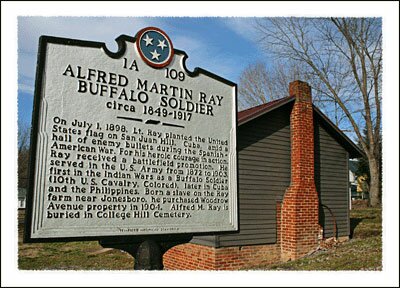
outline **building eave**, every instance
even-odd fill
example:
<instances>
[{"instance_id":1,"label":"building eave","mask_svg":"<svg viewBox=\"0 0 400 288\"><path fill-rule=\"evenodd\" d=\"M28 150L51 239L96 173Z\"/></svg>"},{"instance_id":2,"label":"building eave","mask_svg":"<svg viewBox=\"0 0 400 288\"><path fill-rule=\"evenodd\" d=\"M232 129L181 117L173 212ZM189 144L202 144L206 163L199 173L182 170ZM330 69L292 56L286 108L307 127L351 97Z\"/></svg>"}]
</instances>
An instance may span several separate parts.
<instances>
[{"instance_id":1,"label":"building eave","mask_svg":"<svg viewBox=\"0 0 400 288\"><path fill-rule=\"evenodd\" d=\"M292 96L290 96L274 101L273 105L266 105L267 104L269 103L258 105L261 106L265 105L265 107L260 107L260 109L255 111L254 113L247 115L244 117L238 117L238 126L240 126L250 121L274 110L289 103L294 101L296 99ZM256 107L250 108L251 109L258 107L257 105ZM237 113L240 114L240 113L241 112Z\"/></svg>"},{"instance_id":2,"label":"building eave","mask_svg":"<svg viewBox=\"0 0 400 288\"><path fill-rule=\"evenodd\" d=\"M314 105L313 106L314 112L323 120L323 124L332 132L337 139L346 149L349 153L349 157L352 158L360 158L365 156L364 152L342 131L318 108Z\"/></svg>"},{"instance_id":3,"label":"building eave","mask_svg":"<svg viewBox=\"0 0 400 288\"><path fill-rule=\"evenodd\" d=\"M349 153L349 158L359 158L365 156L364 152L331 121L320 109L313 105L313 109L317 117L322 120L322 124L330 131L337 140ZM276 109L295 101L295 97L291 96L280 99L244 110L238 113L238 127L253 120L275 110Z\"/></svg>"}]
</instances>

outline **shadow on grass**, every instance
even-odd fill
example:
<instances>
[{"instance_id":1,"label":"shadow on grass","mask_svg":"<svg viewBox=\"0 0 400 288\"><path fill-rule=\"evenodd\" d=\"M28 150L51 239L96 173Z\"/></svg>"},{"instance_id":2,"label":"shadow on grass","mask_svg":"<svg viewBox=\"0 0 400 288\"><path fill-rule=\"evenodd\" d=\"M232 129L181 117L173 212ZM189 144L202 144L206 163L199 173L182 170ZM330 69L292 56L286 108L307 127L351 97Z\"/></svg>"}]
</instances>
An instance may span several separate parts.
<instances>
[{"instance_id":1,"label":"shadow on grass","mask_svg":"<svg viewBox=\"0 0 400 288\"><path fill-rule=\"evenodd\" d=\"M373 226L373 221L370 221L378 218L374 216L368 216L366 217L358 217L350 218L350 239L357 238L364 238L372 236L377 236L381 235L381 227L379 227ZM366 226L362 228L356 230L357 226L362 222L363 222L367 225Z\"/></svg>"},{"instance_id":2,"label":"shadow on grass","mask_svg":"<svg viewBox=\"0 0 400 288\"><path fill-rule=\"evenodd\" d=\"M350 239L353 239L354 233L354 231L358 224L362 222L364 218L350 218Z\"/></svg>"}]
</instances>

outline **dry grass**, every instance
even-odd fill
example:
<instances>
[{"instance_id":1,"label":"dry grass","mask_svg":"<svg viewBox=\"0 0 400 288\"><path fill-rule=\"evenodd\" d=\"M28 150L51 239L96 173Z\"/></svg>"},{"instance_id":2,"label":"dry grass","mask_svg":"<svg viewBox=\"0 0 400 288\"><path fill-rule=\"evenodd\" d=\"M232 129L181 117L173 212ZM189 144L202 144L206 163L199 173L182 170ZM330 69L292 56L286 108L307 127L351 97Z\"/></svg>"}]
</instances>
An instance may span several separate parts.
<instances>
[{"instance_id":1,"label":"dry grass","mask_svg":"<svg viewBox=\"0 0 400 288\"><path fill-rule=\"evenodd\" d=\"M323 250L317 252L310 256L298 260L285 263L265 266L252 267L257 270L285 270L330 271L351 270L358 271L362 270L377 271L382 271L382 220L380 208L361 208L351 210L351 237L350 241L338 244L325 251Z\"/></svg>"},{"instance_id":2,"label":"dry grass","mask_svg":"<svg viewBox=\"0 0 400 288\"><path fill-rule=\"evenodd\" d=\"M373 270L382 270L382 232L381 209L373 208L360 208L351 211L351 225L352 237L350 241L338 245L327 251L319 251L311 256L287 263L264 266L253 267L250 269L259 270ZM128 254L122 251L115 249L105 249L95 241L75 242L43 243L25 244L19 238L19 260L18 258L19 269L26 270L129 270L133 269L133 258Z\"/></svg>"},{"instance_id":3,"label":"dry grass","mask_svg":"<svg viewBox=\"0 0 400 288\"><path fill-rule=\"evenodd\" d=\"M101 246L95 241L73 242L41 243L22 243L20 239L19 246L18 268L21 270L129 270L133 269L133 258L128 254L122 251L115 249L106 249Z\"/></svg>"}]
</instances>

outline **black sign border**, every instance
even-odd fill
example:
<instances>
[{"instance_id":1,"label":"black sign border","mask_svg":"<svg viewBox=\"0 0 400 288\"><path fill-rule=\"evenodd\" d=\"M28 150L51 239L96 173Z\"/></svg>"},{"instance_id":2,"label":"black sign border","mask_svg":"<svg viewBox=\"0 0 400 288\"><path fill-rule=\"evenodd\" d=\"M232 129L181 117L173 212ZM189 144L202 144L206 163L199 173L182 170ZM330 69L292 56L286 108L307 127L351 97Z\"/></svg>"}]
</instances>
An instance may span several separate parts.
<instances>
[{"instance_id":1,"label":"black sign border","mask_svg":"<svg viewBox=\"0 0 400 288\"><path fill-rule=\"evenodd\" d=\"M149 238L166 241L173 241L181 239L187 239L195 236L210 235L221 235L229 233L239 233L240 229L239 204L238 146L236 140L236 194L237 206L236 208L237 230L224 231L220 232L216 231L204 232L182 233L150 234L124 234L112 236L90 236L68 237L49 237L31 238L31 232L34 191L34 181L36 158L38 126L41 97L47 47L47 44L58 44L91 48L102 48L109 58L117 59L121 58L126 49L126 42L136 43L136 37L129 36L123 34L115 39L118 45L118 51L114 53L108 49L105 43L99 42L57 37L45 35L40 35L36 68L35 83L32 118L31 124L32 128L30 134L30 152L28 170L28 189L26 197L26 206L24 224L23 243L37 243L60 242L85 241L117 241L138 242ZM237 140L238 127L237 112L237 84L204 69L197 67L192 72L187 69L186 64L186 60L188 56L186 52L174 48L174 54L179 55L183 55L183 67L186 73L191 77L195 77L202 74L235 88L235 123L236 127L235 131Z\"/></svg>"}]
</instances>

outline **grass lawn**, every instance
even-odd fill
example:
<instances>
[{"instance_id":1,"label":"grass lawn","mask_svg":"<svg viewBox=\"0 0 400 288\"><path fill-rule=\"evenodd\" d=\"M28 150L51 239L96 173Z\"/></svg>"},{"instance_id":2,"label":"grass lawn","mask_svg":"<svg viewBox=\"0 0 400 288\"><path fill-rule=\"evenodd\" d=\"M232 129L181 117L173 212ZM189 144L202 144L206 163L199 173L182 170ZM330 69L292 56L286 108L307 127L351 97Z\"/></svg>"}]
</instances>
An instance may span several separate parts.
<instances>
[{"instance_id":1,"label":"grass lawn","mask_svg":"<svg viewBox=\"0 0 400 288\"><path fill-rule=\"evenodd\" d=\"M319 270L331 271L344 270L359 270L382 271L382 212L380 208L359 208L351 210L350 216L351 218L351 237L350 241L339 244L331 249L326 251L319 251L312 255L298 260L285 263L260 267L254 267L254 269L261 270L306 270L310 271Z\"/></svg>"},{"instance_id":2,"label":"grass lawn","mask_svg":"<svg viewBox=\"0 0 400 288\"><path fill-rule=\"evenodd\" d=\"M350 241L338 245L327 251L319 251L312 255L298 260L285 263L266 266L251 267L251 269L258 270L382 270L382 236L381 209L377 208L360 208L351 210L351 227L352 237ZM105 249L96 241L74 242L42 243L26 244L22 242L21 237L19 237L18 265L20 270L133 270L133 258L128 254L122 251L115 249Z\"/></svg>"},{"instance_id":3,"label":"grass lawn","mask_svg":"<svg viewBox=\"0 0 400 288\"><path fill-rule=\"evenodd\" d=\"M41 243L27 244L19 243L19 257L18 261L19 269L26 270L124 270L133 269L133 258L128 254L116 249L105 249L98 244L98 242L92 241L85 241L83 242L69 242L47 243Z\"/></svg>"},{"instance_id":4,"label":"grass lawn","mask_svg":"<svg viewBox=\"0 0 400 288\"><path fill-rule=\"evenodd\" d=\"M21 270L129 270L133 270L133 257L126 253L117 249L104 248L99 245L97 241L67 242L39 243L22 243L22 232L20 228L18 240L18 268Z\"/></svg>"}]
</instances>

